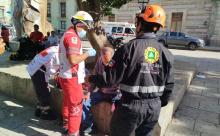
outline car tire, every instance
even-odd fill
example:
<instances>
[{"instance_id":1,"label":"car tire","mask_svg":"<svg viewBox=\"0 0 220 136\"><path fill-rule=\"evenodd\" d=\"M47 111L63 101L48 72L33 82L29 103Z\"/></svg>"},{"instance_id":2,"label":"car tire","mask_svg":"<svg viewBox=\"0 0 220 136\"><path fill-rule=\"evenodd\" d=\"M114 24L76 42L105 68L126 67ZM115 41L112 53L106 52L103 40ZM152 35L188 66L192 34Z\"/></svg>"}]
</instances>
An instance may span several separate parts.
<instances>
[{"instance_id":1,"label":"car tire","mask_svg":"<svg viewBox=\"0 0 220 136\"><path fill-rule=\"evenodd\" d=\"M189 51L190 50L194 50L198 48L198 47L196 43L190 43L188 46Z\"/></svg>"}]
</instances>

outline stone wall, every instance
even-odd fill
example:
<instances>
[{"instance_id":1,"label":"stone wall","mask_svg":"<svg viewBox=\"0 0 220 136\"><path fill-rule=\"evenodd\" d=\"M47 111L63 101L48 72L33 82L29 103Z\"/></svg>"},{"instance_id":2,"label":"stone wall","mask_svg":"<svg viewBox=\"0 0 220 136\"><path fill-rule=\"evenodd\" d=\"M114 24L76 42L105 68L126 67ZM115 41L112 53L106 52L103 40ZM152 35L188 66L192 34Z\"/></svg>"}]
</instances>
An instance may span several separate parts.
<instances>
[{"instance_id":1,"label":"stone wall","mask_svg":"<svg viewBox=\"0 0 220 136\"><path fill-rule=\"evenodd\" d=\"M191 35L196 36L202 38L206 37L208 33L209 29L210 22L212 13L212 9L213 5L211 0L166 0L162 0L161 4L164 8L167 14L167 23L166 30L170 30L171 27L172 13L181 12L183 13L182 24L182 32L185 32Z\"/></svg>"},{"instance_id":2,"label":"stone wall","mask_svg":"<svg viewBox=\"0 0 220 136\"><path fill-rule=\"evenodd\" d=\"M213 2L213 10L211 20L212 18L212 24L210 26L210 45L215 46L220 46L220 38L219 40L220 34L220 1L217 1Z\"/></svg>"}]
</instances>

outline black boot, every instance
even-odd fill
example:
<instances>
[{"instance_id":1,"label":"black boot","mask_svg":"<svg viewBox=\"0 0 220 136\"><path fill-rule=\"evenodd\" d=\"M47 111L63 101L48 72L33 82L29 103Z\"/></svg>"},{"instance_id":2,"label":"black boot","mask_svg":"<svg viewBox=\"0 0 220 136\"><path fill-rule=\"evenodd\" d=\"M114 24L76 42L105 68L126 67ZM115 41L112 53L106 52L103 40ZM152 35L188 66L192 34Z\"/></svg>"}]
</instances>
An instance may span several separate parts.
<instances>
[{"instance_id":1,"label":"black boot","mask_svg":"<svg viewBox=\"0 0 220 136\"><path fill-rule=\"evenodd\" d=\"M66 119L64 119L62 124L62 128L61 132L63 135L67 135L68 133L68 120Z\"/></svg>"},{"instance_id":2,"label":"black boot","mask_svg":"<svg viewBox=\"0 0 220 136\"><path fill-rule=\"evenodd\" d=\"M56 120L57 118L55 114L54 115L54 111L53 113L50 109L48 110L42 110L41 112L40 119L47 120Z\"/></svg>"},{"instance_id":3,"label":"black boot","mask_svg":"<svg viewBox=\"0 0 220 136\"><path fill-rule=\"evenodd\" d=\"M36 108L35 112L35 116L38 117L42 116L41 115L41 109L40 108Z\"/></svg>"}]
</instances>

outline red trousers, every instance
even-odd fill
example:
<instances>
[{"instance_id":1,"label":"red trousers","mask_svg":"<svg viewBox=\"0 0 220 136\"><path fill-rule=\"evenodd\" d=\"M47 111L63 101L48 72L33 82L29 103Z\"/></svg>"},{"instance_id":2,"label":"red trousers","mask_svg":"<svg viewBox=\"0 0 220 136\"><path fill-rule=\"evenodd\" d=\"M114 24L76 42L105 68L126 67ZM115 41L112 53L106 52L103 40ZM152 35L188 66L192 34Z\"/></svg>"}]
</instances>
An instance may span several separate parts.
<instances>
[{"instance_id":1,"label":"red trousers","mask_svg":"<svg viewBox=\"0 0 220 136\"><path fill-rule=\"evenodd\" d=\"M64 97L63 98L63 105L62 109L63 115L63 119L68 121L68 126L67 126L69 134L78 133L80 128L81 121L82 115L82 107L83 95L82 84L78 84L78 80L76 76L75 78L69 79L65 79L61 78L59 79L61 87L63 90Z\"/></svg>"}]
</instances>

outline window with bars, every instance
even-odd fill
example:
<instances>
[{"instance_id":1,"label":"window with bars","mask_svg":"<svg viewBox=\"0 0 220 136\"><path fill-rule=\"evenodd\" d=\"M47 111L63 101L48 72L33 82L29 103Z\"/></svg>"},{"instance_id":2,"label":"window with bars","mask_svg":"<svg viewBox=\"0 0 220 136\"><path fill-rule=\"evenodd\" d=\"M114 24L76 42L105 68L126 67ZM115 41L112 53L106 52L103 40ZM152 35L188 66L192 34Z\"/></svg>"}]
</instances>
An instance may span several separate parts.
<instances>
[{"instance_id":1,"label":"window with bars","mask_svg":"<svg viewBox=\"0 0 220 136\"><path fill-rule=\"evenodd\" d=\"M115 14L113 14L108 17L109 22L115 22Z\"/></svg>"},{"instance_id":2,"label":"window with bars","mask_svg":"<svg viewBox=\"0 0 220 136\"><path fill-rule=\"evenodd\" d=\"M47 17L51 17L51 3L47 3Z\"/></svg>"},{"instance_id":3,"label":"window with bars","mask_svg":"<svg viewBox=\"0 0 220 136\"><path fill-rule=\"evenodd\" d=\"M0 17L1 19L4 18L4 7L0 7Z\"/></svg>"},{"instance_id":4,"label":"window with bars","mask_svg":"<svg viewBox=\"0 0 220 136\"><path fill-rule=\"evenodd\" d=\"M62 17L66 17L66 2L61 2L60 5L60 9L61 11L60 10L61 16Z\"/></svg>"},{"instance_id":5,"label":"window with bars","mask_svg":"<svg viewBox=\"0 0 220 136\"><path fill-rule=\"evenodd\" d=\"M67 29L66 28L66 21L60 21L60 28L63 30Z\"/></svg>"}]
</instances>

